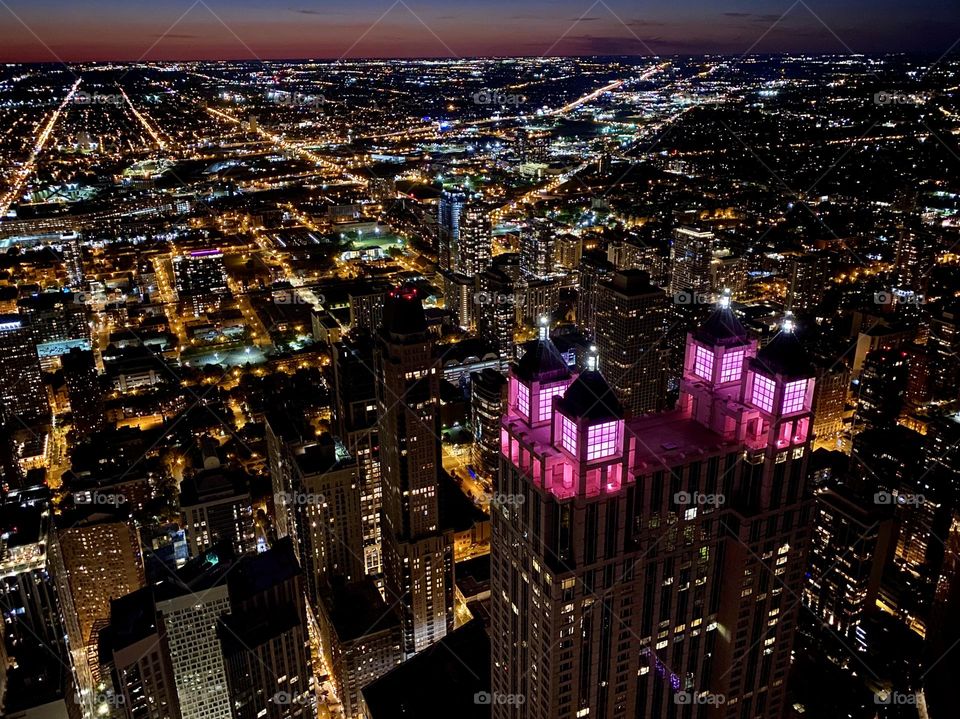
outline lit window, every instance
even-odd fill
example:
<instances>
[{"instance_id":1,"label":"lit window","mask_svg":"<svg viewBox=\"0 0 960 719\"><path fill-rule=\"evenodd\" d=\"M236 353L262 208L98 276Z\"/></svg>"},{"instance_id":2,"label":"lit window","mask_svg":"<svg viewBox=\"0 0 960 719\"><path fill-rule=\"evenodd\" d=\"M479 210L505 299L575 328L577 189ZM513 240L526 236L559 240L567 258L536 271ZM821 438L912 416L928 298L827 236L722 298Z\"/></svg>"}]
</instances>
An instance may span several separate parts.
<instances>
[{"instance_id":1,"label":"lit window","mask_svg":"<svg viewBox=\"0 0 960 719\"><path fill-rule=\"evenodd\" d=\"M528 387L519 381L517 383L517 409L523 416L529 418L530 412L530 391Z\"/></svg>"},{"instance_id":2,"label":"lit window","mask_svg":"<svg viewBox=\"0 0 960 719\"><path fill-rule=\"evenodd\" d=\"M788 414L803 410L807 386L807 380L800 380L786 384L782 406L782 414Z\"/></svg>"},{"instance_id":3,"label":"lit window","mask_svg":"<svg viewBox=\"0 0 960 719\"><path fill-rule=\"evenodd\" d=\"M574 455L577 453L577 430L576 425L572 420L561 414L560 417L561 441L561 446Z\"/></svg>"},{"instance_id":4,"label":"lit window","mask_svg":"<svg viewBox=\"0 0 960 719\"><path fill-rule=\"evenodd\" d=\"M754 405L767 412L772 412L773 408L775 385L774 381L760 374L755 374L753 386L752 401Z\"/></svg>"},{"instance_id":5,"label":"lit window","mask_svg":"<svg viewBox=\"0 0 960 719\"><path fill-rule=\"evenodd\" d=\"M696 375L708 381L712 380L714 364L714 354L707 349L699 345L695 345L695 360L694 371Z\"/></svg>"},{"instance_id":6,"label":"lit window","mask_svg":"<svg viewBox=\"0 0 960 719\"><path fill-rule=\"evenodd\" d=\"M723 356L721 364L721 371L720 382L724 383L736 381L740 379L745 352L745 350L741 349L740 350L730 351L726 352Z\"/></svg>"},{"instance_id":7,"label":"lit window","mask_svg":"<svg viewBox=\"0 0 960 719\"><path fill-rule=\"evenodd\" d=\"M587 461L608 457L617 452L619 435L619 420L596 425L589 427L587 437Z\"/></svg>"},{"instance_id":8,"label":"lit window","mask_svg":"<svg viewBox=\"0 0 960 719\"><path fill-rule=\"evenodd\" d=\"M538 402L538 415L535 421L542 421L549 418L552 408L552 398L558 395L562 395L566 388L566 383L560 383L555 385L546 387L541 387Z\"/></svg>"}]
</instances>

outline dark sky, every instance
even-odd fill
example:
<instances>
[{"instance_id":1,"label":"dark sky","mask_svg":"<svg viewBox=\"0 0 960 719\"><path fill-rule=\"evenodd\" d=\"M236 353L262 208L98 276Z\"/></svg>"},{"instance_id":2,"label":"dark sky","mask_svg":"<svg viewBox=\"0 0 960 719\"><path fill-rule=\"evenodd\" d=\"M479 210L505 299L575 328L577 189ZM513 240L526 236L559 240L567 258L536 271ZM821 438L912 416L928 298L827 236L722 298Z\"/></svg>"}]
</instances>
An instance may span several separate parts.
<instances>
[{"instance_id":1,"label":"dark sky","mask_svg":"<svg viewBox=\"0 0 960 719\"><path fill-rule=\"evenodd\" d=\"M0 61L234 59L505 55L537 55L727 53L798 51L823 52L924 51L939 57L960 38L960 0L538 0L531 2L520 0L0 0Z\"/></svg>"}]
</instances>

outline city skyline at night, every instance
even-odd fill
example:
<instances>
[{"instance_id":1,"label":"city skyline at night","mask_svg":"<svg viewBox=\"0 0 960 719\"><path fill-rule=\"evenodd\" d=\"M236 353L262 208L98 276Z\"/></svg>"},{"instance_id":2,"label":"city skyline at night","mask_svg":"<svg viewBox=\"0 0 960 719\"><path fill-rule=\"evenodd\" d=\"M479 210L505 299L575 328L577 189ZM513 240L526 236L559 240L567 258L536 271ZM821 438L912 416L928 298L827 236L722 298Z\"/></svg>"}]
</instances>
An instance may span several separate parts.
<instances>
[{"instance_id":1,"label":"city skyline at night","mask_svg":"<svg viewBox=\"0 0 960 719\"><path fill-rule=\"evenodd\" d=\"M0 0L0 716L29 719L954 719L960 655L960 11L947 0L761 0L628 3L624 0L271 2Z\"/></svg>"}]
</instances>

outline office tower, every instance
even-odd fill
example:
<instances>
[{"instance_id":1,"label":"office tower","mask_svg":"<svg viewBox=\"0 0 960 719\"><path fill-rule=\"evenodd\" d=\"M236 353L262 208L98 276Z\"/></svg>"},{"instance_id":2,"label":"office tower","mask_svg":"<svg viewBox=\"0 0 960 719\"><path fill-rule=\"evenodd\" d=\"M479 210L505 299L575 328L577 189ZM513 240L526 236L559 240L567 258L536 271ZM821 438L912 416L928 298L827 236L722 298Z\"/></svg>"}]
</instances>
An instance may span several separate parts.
<instances>
[{"instance_id":1,"label":"office tower","mask_svg":"<svg viewBox=\"0 0 960 719\"><path fill-rule=\"evenodd\" d=\"M43 382L36 348L37 340L29 321L19 315L2 315L0 319L0 421L29 425L45 420L49 415L49 406L46 388Z\"/></svg>"},{"instance_id":2,"label":"office tower","mask_svg":"<svg viewBox=\"0 0 960 719\"><path fill-rule=\"evenodd\" d=\"M142 587L145 580L138 530L117 513L108 513L99 507L95 513L65 513L59 516L56 529L51 533L50 564L66 632L74 678L78 693L88 712L92 712L96 684L103 679L98 660L98 630L108 622L110 615L110 601L128 594Z\"/></svg>"},{"instance_id":3,"label":"office tower","mask_svg":"<svg viewBox=\"0 0 960 719\"><path fill-rule=\"evenodd\" d=\"M472 448L473 466L478 473L487 478L494 478L499 465L500 421L506 406L506 396L507 384L502 373L486 367L482 372L472 372L470 385L471 389L471 419L470 423L474 439Z\"/></svg>"},{"instance_id":4,"label":"office tower","mask_svg":"<svg viewBox=\"0 0 960 719\"><path fill-rule=\"evenodd\" d=\"M902 409L909 376L909 366L906 353L898 349L877 349L867 354L859 380L859 388L857 392L857 406L856 427L878 428L891 427L896 423Z\"/></svg>"},{"instance_id":5,"label":"office tower","mask_svg":"<svg viewBox=\"0 0 960 719\"><path fill-rule=\"evenodd\" d=\"M180 255L173 258L172 262L175 286L178 298L185 308L191 310L194 316L199 316L211 310L219 310L223 299L229 295L229 290L223 255L219 249L193 251L187 255Z\"/></svg>"},{"instance_id":6,"label":"office tower","mask_svg":"<svg viewBox=\"0 0 960 719\"><path fill-rule=\"evenodd\" d=\"M708 300L702 299L711 292L711 263L713 256L715 237L712 232L689 227L676 227L674 233L671 248L671 276L670 293L675 296L682 293L687 293L696 299L685 304L703 303Z\"/></svg>"},{"instance_id":7,"label":"office tower","mask_svg":"<svg viewBox=\"0 0 960 719\"><path fill-rule=\"evenodd\" d=\"M953 400L956 396L956 389L960 381L960 327L960 303L956 302L932 308L929 321L929 337L928 341L929 363L932 395L934 399Z\"/></svg>"},{"instance_id":8,"label":"office tower","mask_svg":"<svg viewBox=\"0 0 960 719\"><path fill-rule=\"evenodd\" d=\"M842 433L847 394L850 382L850 373L845 364L819 360L816 364L816 382L813 401L813 413L814 417L813 432L816 448L835 449Z\"/></svg>"},{"instance_id":9,"label":"office tower","mask_svg":"<svg viewBox=\"0 0 960 719\"><path fill-rule=\"evenodd\" d=\"M93 352L73 348L61 358L64 378L70 403L73 429L82 437L102 429L104 423L103 387L96 367Z\"/></svg>"},{"instance_id":10,"label":"office tower","mask_svg":"<svg viewBox=\"0 0 960 719\"><path fill-rule=\"evenodd\" d=\"M521 232L520 239L521 271L532 278L548 278L557 272L555 262L557 229L549 219L535 217L530 219L528 226Z\"/></svg>"},{"instance_id":11,"label":"office tower","mask_svg":"<svg viewBox=\"0 0 960 719\"><path fill-rule=\"evenodd\" d=\"M592 362L576 378L565 376L549 340L540 340L538 351L527 353L511 374L508 412L503 421L500 493L514 499L492 514L492 693L526 697L523 705L493 702L493 718L551 719L579 715L597 719L676 716L687 703L692 716L780 718L785 712L785 692L810 519L805 487L814 374L788 321L773 341L759 352L728 307L719 307L704 325L688 336L680 405L676 411L627 420L614 392Z\"/></svg>"},{"instance_id":12,"label":"office tower","mask_svg":"<svg viewBox=\"0 0 960 719\"><path fill-rule=\"evenodd\" d=\"M335 581L351 582L360 580L365 575L364 556L363 523L361 516L361 494L357 472L357 464L342 445L326 434L319 442L289 447L293 476L289 484L293 489L292 494L274 499L292 507L298 543L298 554L303 569L305 586L312 607L316 607Z\"/></svg>"},{"instance_id":13,"label":"office tower","mask_svg":"<svg viewBox=\"0 0 960 719\"><path fill-rule=\"evenodd\" d=\"M627 270L615 273L611 279L600 283L596 291L596 341L603 363L602 372L613 388L620 402L630 416L664 409L666 405L668 353L666 338L668 307L668 298L662 289L651 284L649 274L641 270Z\"/></svg>"},{"instance_id":14,"label":"office tower","mask_svg":"<svg viewBox=\"0 0 960 719\"><path fill-rule=\"evenodd\" d=\"M228 690L234 719L305 719L318 715L310 655L302 572L295 556L290 538L282 538L266 553L242 556L227 578L231 613L220 618L218 625Z\"/></svg>"},{"instance_id":15,"label":"office tower","mask_svg":"<svg viewBox=\"0 0 960 719\"><path fill-rule=\"evenodd\" d=\"M183 566L174 577L168 575L155 590L154 598L158 620L163 626L182 719L231 719L230 702L224 672L224 661L217 629L218 620L231 610L227 578L236 560L229 543L220 543Z\"/></svg>"},{"instance_id":16,"label":"office tower","mask_svg":"<svg viewBox=\"0 0 960 719\"><path fill-rule=\"evenodd\" d=\"M875 504L872 496L862 497L842 485L820 487L815 493L814 523L808 566L808 574L803 592L804 603L819 619L861 652L867 650L867 641L863 623L867 615L874 610L884 567L892 549L893 517L890 508Z\"/></svg>"},{"instance_id":17,"label":"office tower","mask_svg":"<svg viewBox=\"0 0 960 719\"><path fill-rule=\"evenodd\" d=\"M152 586L110 601L110 624L101 633L101 654L104 658L104 670L108 661L114 690L115 704L125 719L181 719L179 704L164 623L157 618ZM111 701L103 703L108 711Z\"/></svg>"},{"instance_id":18,"label":"office tower","mask_svg":"<svg viewBox=\"0 0 960 719\"><path fill-rule=\"evenodd\" d=\"M441 194L438 205L438 253L439 265L442 270L455 270L456 249L460 241L461 221L462 214L467 201L467 196L464 192L456 190L444 190Z\"/></svg>"},{"instance_id":19,"label":"office tower","mask_svg":"<svg viewBox=\"0 0 960 719\"><path fill-rule=\"evenodd\" d=\"M789 285L787 301L787 307L797 314L809 313L817 307L823 299L832 277L831 271L834 257L826 252L797 255L789 258Z\"/></svg>"},{"instance_id":20,"label":"office tower","mask_svg":"<svg viewBox=\"0 0 960 719\"><path fill-rule=\"evenodd\" d=\"M514 278L500 267L494 265L476 278L477 290L474 297L477 332L479 336L487 341L497 352L504 367L514 357L514 330L516 323L518 307L516 282Z\"/></svg>"},{"instance_id":21,"label":"office tower","mask_svg":"<svg viewBox=\"0 0 960 719\"><path fill-rule=\"evenodd\" d=\"M534 324L543 316L551 317L556 314L560 305L560 296L561 282L559 277L540 278L522 277L517 284L518 295L522 298L522 310L521 315L524 322Z\"/></svg>"},{"instance_id":22,"label":"office tower","mask_svg":"<svg viewBox=\"0 0 960 719\"><path fill-rule=\"evenodd\" d=\"M318 618L321 633L324 665L330 669L337 693L346 719L365 719L362 706L361 689L386 674L403 661L402 642L402 631L398 618L382 598L373 581L369 579L340 587L335 590L330 604L321 603Z\"/></svg>"},{"instance_id":23,"label":"office tower","mask_svg":"<svg viewBox=\"0 0 960 719\"><path fill-rule=\"evenodd\" d=\"M596 338L596 318L597 292L601 283L613 276L614 266L600 253L596 251L583 253L579 267L579 288L577 302L577 326L590 338Z\"/></svg>"},{"instance_id":24,"label":"office tower","mask_svg":"<svg viewBox=\"0 0 960 719\"><path fill-rule=\"evenodd\" d=\"M894 295L898 297L909 296L923 296L926 292L926 287L930 271L936 260L937 238L921 227L902 223L898 226L894 254Z\"/></svg>"},{"instance_id":25,"label":"office tower","mask_svg":"<svg viewBox=\"0 0 960 719\"><path fill-rule=\"evenodd\" d=\"M378 429L376 407L376 380L374 374L374 342L372 337L365 333L352 334L333 347L334 401L332 405L333 425L336 434L345 444L348 452L356 458L360 495L364 563L367 576L379 576L382 571L380 513L382 502Z\"/></svg>"},{"instance_id":26,"label":"office tower","mask_svg":"<svg viewBox=\"0 0 960 719\"><path fill-rule=\"evenodd\" d=\"M256 544L249 482L250 478L244 472L213 466L184 479L180 486L180 510L191 557L195 557L206 551L219 541L228 540L238 555L253 550Z\"/></svg>"},{"instance_id":27,"label":"office tower","mask_svg":"<svg viewBox=\"0 0 960 719\"><path fill-rule=\"evenodd\" d=\"M389 292L384 313L384 324L377 339L376 359L377 395L383 504L383 558L387 602L399 602L404 634L404 654L409 656L425 648L453 629L453 557L452 536L441 525L438 472L440 467L439 412L439 368L434 356L434 342L428 329L420 298L414 288L403 287Z\"/></svg>"}]
</instances>

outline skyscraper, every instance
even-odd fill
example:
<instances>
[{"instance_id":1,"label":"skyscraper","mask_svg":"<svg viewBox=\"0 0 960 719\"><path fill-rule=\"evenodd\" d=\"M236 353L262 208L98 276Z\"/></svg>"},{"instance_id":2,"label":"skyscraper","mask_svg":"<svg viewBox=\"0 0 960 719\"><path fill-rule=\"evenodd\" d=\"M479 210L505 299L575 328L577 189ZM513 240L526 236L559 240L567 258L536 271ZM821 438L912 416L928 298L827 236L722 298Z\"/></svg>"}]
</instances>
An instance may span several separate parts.
<instances>
[{"instance_id":1,"label":"skyscraper","mask_svg":"<svg viewBox=\"0 0 960 719\"><path fill-rule=\"evenodd\" d=\"M788 324L760 353L727 306L718 308L703 326L688 336L680 405L676 411L626 420L617 396L593 364L576 377L570 376L550 340L541 339L511 371L508 411L503 421L500 493L513 500L492 513L492 636L503 639L493 642L493 693L508 700L492 702L494 719L576 717L674 717L686 703L692 716L781 718L799 594L802 585L809 505L804 493L814 374ZM522 706L508 699L524 695Z\"/></svg>"},{"instance_id":2,"label":"skyscraper","mask_svg":"<svg viewBox=\"0 0 960 719\"><path fill-rule=\"evenodd\" d=\"M441 194L438 205L438 253L439 263L442 270L455 270L456 248L460 241L461 217L468 198L464 192L456 190L444 190Z\"/></svg>"},{"instance_id":3,"label":"skyscraper","mask_svg":"<svg viewBox=\"0 0 960 719\"><path fill-rule=\"evenodd\" d=\"M557 229L549 219L536 217L530 219L529 226L521 232L520 242L521 268L524 273L533 278L544 278L553 275L556 271L555 262Z\"/></svg>"},{"instance_id":4,"label":"skyscraper","mask_svg":"<svg viewBox=\"0 0 960 719\"><path fill-rule=\"evenodd\" d=\"M440 466L439 413L439 371L420 298L413 287L402 287L389 292L384 313L384 324L377 339L376 365L382 489L383 493L383 561L388 603L398 602L401 609L405 654L409 656L438 640L453 628L453 557L452 536L443 530L440 515L438 470Z\"/></svg>"},{"instance_id":5,"label":"skyscraper","mask_svg":"<svg viewBox=\"0 0 960 719\"><path fill-rule=\"evenodd\" d=\"M32 424L49 416L49 404L36 349L37 338L28 320L21 315L2 315L0 319L0 420L18 424Z\"/></svg>"},{"instance_id":6,"label":"skyscraper","mask_svg":"<svg viewBox=\"0 0 960 719\"><path fill-rule=\"evenodd\" d=\"M671 277L670 292L675 296L682 293L687 293L693 296L705 295L711 291L711 267L715 238L713 232L689 227L677 227L674 231L673 241L671 247ZM697 300L695 299L685 304L694 304Z\"/></svg>"},{"instance_id":7,"label":"skyscraper","mask_svg":"<svg viewBox=\"0 0 960 719\"><path fill-rule=\"evenodd\" d=\"M64 378L66 384L74 429L81 436L85 436L101 428L104 422L103 391L99 375L96 369L94 356L92 352L74 348L61 359Z\"/></svg>"},{"instance_id":8,"label":"skyscraper","mask_svg":"<svg viewBox=\"0 0 960 719\"><path fill-rule=\"evenodd\" d=\"M471 416L470 423L474 439L472 452L474 466L484 477L493 478L499 466L500 420L506 405L506 381L501 373L489 367L480 372L471 372Z\"/></svg>"},{"instance_id":9,"label":"skyscraper","mask_svg":"<svg viewBox=\"0 0 960 719\"><path fill-rule=\"evenodd\" d=\"M242 557L227 579L231 610L218 623L227 683L234 719L306 719L317 715L313 670L311 666L302 574L289 538L282 538L268 552Z\"/></svg>"},{"instance_id":10,"label":"skyscraper","mask_svg":"<svg viewBox=\"0 0 960 719\"><path fill-rule=\"evenodd\" d=\"M347 449L357 460L358 480L360 484L360 506L362 525L364 562L367 575L376 576L382 572L380 514L382 497L376 403L376 380L374 374L374 341L369 334L352 332L349 337L333 346L334 402L332 406L335 433L345 444Z\"/></svg>"},{"instance_id":11,"label":"skyscraper","mask_svg":"<svg viewBox=\"0 0 960 719\"><path fill-rule=\"evenodd\" d=\"M103 678L98 658L99 629L109 621L111 599L122 597L142 587L145 579L138 531L117 512L98 511L61 514L57 528L51 534L50 562L63 617L77 692L87 711L93 714L96 683Z\"/></svg>"},{"instance_id":12,"label":"skyscraper","mask_svg":"<svg viewBox=\"0 0 960 719\"><path fill-rule=\"evenodd\" d=\"M649 274L641 270L627 270L615 273L609 281L601 282L596 291L596 341L603 363L603 374L611 384L625 410L632 415L664 409L666 405L668 356L669 350L666 341L669 306L665 291L651 284Z\"/></svg>"},{"instance_id":13,"label":"skyscraper","mask_svg":"<svg viewBox=\"0 0 960 719\"><path fill-rule=\"evenodd\" d=\"M164 622L156 614L152 587L145 588L111 601L110 624L101 635L101 655L106 655L116 699L114 703L126 719L181 719L179 704Z\"/></svg>"},{"instance_id":14,"label":"skyscraper","mask_svg":"<svg viewBox=\"0 0 960 719\"><path fill-rule=\"evenodd\" d=\"M588 337L596 338L596 319L597 291L600 283L610 278L614 270L614 266L599 251L585 252L581 258L579 266L579 288L577 300L577 323L580 328Z\"/></svg>"}]
</instances>

